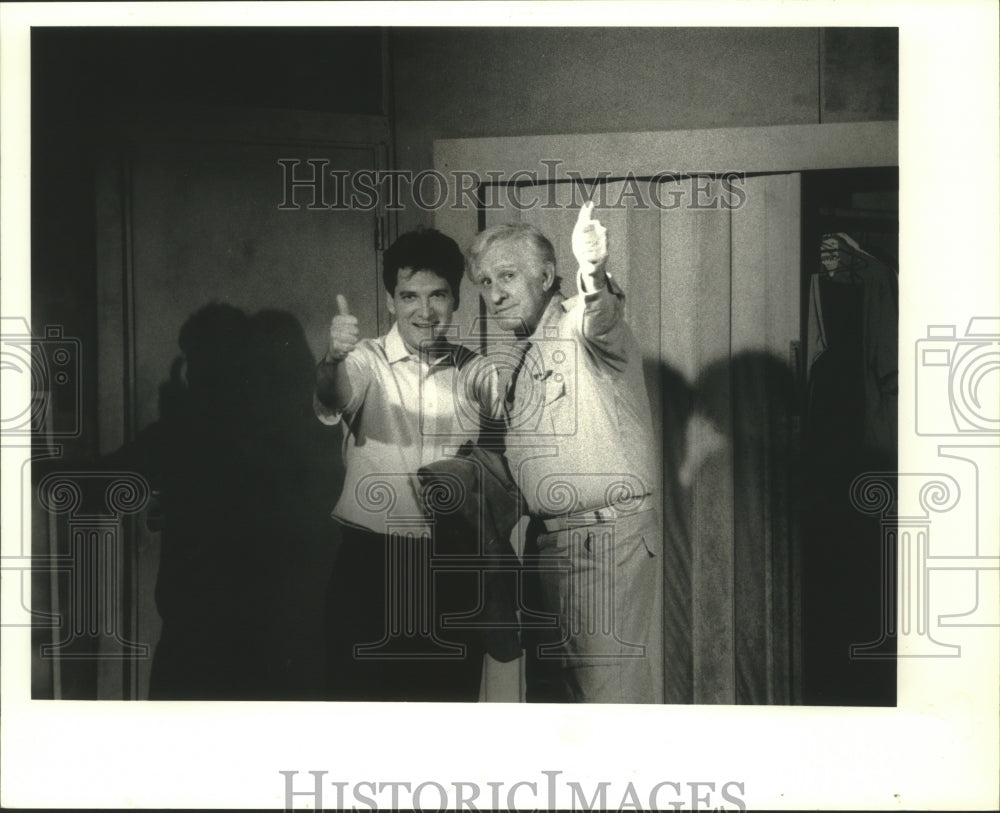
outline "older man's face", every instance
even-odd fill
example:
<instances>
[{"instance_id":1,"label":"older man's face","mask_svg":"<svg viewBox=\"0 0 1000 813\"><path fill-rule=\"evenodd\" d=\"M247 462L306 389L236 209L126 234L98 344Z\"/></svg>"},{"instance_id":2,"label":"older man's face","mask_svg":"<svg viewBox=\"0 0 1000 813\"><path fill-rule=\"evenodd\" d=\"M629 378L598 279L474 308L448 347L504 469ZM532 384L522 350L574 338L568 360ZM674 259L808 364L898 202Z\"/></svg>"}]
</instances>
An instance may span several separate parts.
<instances>
[{"instance_id":1,"label":"older man's face","mask_svg":"<svg viewBox=\"0 0 1000 813\"><path fill-rule=\"evenodd\" d=\"M495 242L481 255L475 274L475 280L488 312L503 330L513 331L520 336L526 336L534 331L551 297L551 288L555 273L552 264L542 261L533 243L524 239L514 238Z\"/></svg>"}]
</instances>

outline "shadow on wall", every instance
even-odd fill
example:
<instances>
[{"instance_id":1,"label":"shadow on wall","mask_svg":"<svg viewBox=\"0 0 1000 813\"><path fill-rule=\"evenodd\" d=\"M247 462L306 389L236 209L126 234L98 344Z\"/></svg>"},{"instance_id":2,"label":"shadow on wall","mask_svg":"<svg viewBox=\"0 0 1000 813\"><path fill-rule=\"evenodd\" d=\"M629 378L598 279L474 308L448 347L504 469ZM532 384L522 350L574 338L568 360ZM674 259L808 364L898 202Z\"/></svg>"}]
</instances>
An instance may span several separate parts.
<instances>
[{"instance_id":1,"label":"shadow on wall","mask_svg":"<svg viewBox=\"0 0 1000 813\"><path fill-rule=\"evenodd\" d=\"M664 469L665 697L667 703L730 703L763 704L792 702L791 654L788 648L768 653L771 639L790 640L791 610L790 544L793 538L794 476L797 464L792 426L795 391L793 378L784 361L764 352L748 352L708 364L693 384L667 365L647 370L647 381L659 381ZM786 575L782 581L775 567Z\"/></svg>"},{"instance_id":2,"label":"shadow on wall","mask_svg":"<svg viewBox=\"0 0 1000 813\"><path fill-rule=\"evenodd\" d=\"M749 351L735 354L729 361L711 364L698 379L698 409L719 432L728 436L726 459L713 455L705 462L710 471L712 466L732 467L732 617L735 702L743 704L789 704L797 698L795 623L795 596L800 587L794 569L795 560L798 468L797 433L792 419L796 404L795 382L787 363L769 353Z\"/></svg>"},{"instance_id":3,"label":"shadow on wall","mask_svg":"<svg viewBox=\"0 0 1000 813\"><path fill-rule=\"evenodd\" d=\"M804 441L800 431L801 395L785 361L765 352L746 352L709 364L691 386L671 367L647 368L647 382L659 381L664 473L665 680L666 702L888 706L895 704L896 661L854 658L849 648L879 639L885 610L882 589L882 545L878 523L854 510L848 492L856 474L878 464L856 428L852 446L835 434L832 448L818 449L815 430ZM859 406L848 392L828 406L838 414L855 413Z\"/></svg>"},{"instance_id":4,"label":"shadow on wall","mask_svg":"<svg viewBox=\"0 0 1000 813\"><path fill-rule=\"evenodd\" d=\"M160 391L160 419L103 463L144 475L156 493L156 501L147 514L147 526L161 533L161 555L156 587L156 604L163 623L152 666L149 699L306 699L320 697L323 650L322 610L325 587L335 553L335 526L328 514L344 479L337 432L328 432L311 411L315 363L297 319L287 312L265 310L251 316L230 305L210 303L187 319L178 337L181 351Z\"/></svg>"},{"instance_id":5,"label":"shadow on wall","mask_svg":"<svg viewBox=\"0 0 1000 813\"><path fill-rule=\"evenodd\" d=\"M664 624L663 628L664 702L671 704L692 703L694 698L693 651L692 558L689 490L681 481L686 452L686 428L690 421L694 403L694 390L681 373L657 359L646 357L644 361L644 375L651 397L654 431L662 455L663 499L662 518L664 538L662 548L664 581L662 595Z\"/></svg>"}]
</instances>

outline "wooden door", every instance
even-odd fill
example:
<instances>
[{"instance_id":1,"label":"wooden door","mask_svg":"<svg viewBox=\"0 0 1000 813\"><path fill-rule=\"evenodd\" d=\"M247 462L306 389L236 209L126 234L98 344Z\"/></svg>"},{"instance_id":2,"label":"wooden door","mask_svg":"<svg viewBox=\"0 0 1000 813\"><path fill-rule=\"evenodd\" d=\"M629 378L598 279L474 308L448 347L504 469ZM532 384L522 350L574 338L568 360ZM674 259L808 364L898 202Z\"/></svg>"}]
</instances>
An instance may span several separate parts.
<instances>
[{"instance_id":1,"label":"wooden door","mask_svg":"<svg viewBox=\"0 0 1000 813\"><path fill-rule=\"evenodd\" d=\"M263 579L254 591L265 609L254 613L276 651L271 668L281 670L290 696L314 696L323 671L323 592L335 549L334 526L315 515L321 502L327 516L339 493L339 429L324 432L311 417L311 369L325 349L328 320L335 312L335 294L345 293L367 336L376 336L385 325L379 270L385 217L377 208L332 208L337 192L325 174L323 191L288 184L335 171L384 169L388 132L383 118L277 114L217 117L198 126L172 127L168 121L132 128L128 142L106 156L98 181L99 288L101 451L108 453L135 439L160 419L187 372L179 363L181 330L193 333L217 304L250 320L260 345L248 376L257 376L252 437L246 437L247 457L260 467L248 485L277 504L255 516L270 527L270 549L235 553L236 558L256 556ZM156 645L161 630L153 594L161 559L161 533L139 520L127 549L123 623L131 640ZM110 666L102 670L100 696L144 698L149 686L150 660L139 660L131 674ZM285 494L308 519L294 520L266 483Z\"/></svg>"}]
</instances>

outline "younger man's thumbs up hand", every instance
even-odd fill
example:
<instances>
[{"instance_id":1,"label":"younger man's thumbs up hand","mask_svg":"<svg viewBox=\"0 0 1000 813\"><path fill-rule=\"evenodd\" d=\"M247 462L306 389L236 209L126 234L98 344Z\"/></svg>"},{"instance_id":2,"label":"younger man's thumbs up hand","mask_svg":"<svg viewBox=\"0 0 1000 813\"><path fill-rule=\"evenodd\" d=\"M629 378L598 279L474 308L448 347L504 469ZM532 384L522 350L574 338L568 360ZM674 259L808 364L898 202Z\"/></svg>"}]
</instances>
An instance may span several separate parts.
<instances>
[{"instance_id":1,"label":"younger man's thumbs up hand","mask_svg":"<svg viewBox=\"0 0 1000 813\"><path fill-rule=\"evenodd\" d=\"M341 294L336 295L338 313L332 318L329 330L329 343L327 353L327 360L333 362L340 362L355 348L359 340L358 318L350 314L347 299Z\"/></svg>"}]
</instances>

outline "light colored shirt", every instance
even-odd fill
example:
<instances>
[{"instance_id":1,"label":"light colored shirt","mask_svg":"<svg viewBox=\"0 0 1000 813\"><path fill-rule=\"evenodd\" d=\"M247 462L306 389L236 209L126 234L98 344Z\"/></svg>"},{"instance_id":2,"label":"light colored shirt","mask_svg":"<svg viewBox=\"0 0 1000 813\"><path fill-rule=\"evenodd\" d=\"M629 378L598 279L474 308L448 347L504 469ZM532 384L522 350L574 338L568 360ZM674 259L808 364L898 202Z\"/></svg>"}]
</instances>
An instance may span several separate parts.
<instances>
[{"instance_id":1,"label":"light colored shirt","mask_svg":"<svg viewBox=\"0 0 1000 813\"><path fill-rule=\"evenodd\" d=\"M377 339L363 339L341 363L351 383L352 399L339 410L327 407L314 396L314 409L319 420L329 425L344 421L344 460L346 469L344 486L332 516L346 523L384 534L389 524L399 527L423 521L413 477L420 467L453 454L464 441L477 439L483 414L497 418L502 404L496 372L491 362L465 347L447 344L447 351L429 360L407 350L395 323L387 334Z\"/></svg>"},{"instance_id":2,"label":"light colored shirt","mask_svg":"<svg viewBox=\"0 0 1000 813\"><path fill-rule=\"evenodd\" d=\"M543 518L603 507L630 495L641 498L659 491L650 409L643 372L641 351L623 316L623 296L610 279L606 288L567 299L558 293L550 302L532 336L524 362L515 379L505 454L531 514Z\"/></svg>"}]
</instances>

